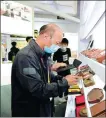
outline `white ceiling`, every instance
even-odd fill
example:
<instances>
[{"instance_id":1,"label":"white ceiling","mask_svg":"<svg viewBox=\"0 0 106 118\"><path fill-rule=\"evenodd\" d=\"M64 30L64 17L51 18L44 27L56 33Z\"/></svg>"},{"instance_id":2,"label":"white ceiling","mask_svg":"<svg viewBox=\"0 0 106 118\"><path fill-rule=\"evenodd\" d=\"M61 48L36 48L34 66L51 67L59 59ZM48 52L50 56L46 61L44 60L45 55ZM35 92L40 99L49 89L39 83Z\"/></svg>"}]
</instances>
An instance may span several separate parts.
<instances>
[{"instance_id":1,"label":"white ceiling","mask_svg":"<svg viewBox=\"0 0 106 118\"><path fill-rule=\"evenodd\" d=\"M65 18L69 20L75 21L76 22L80 22L79 18L76 17L78 13L76 12L78 11L77 6L77 2L79 1L58 1L50 0L48 1L45 0L41 1L16 1L22 4L24 4L34 8L35 14L51 14Z\"/></svg>"},{"instance_id":2,"label":"white ceiling","mask_svg":"<svg viewBox=\"0 0 106 118\"><path fill-rule=\"evenodd\" d=\"M73 16L77 14L77 1L39 1L40 3L44 5L48 5L53 9L58 10L64 13L67 13ZM40 13L47 14L51 14L48 12L37 8L33 9L35 10L35 13Z\"/></svg>"}]
</instances>

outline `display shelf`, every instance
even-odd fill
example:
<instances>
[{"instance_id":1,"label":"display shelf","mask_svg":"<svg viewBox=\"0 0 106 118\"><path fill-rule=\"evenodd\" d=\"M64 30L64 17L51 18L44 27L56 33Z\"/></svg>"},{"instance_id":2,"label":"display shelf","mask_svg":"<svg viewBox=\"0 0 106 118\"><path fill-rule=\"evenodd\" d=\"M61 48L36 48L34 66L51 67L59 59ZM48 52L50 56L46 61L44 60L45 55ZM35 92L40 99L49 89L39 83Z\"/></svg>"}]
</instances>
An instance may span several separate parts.
<instances>
[{"instance_id":1,"label":"display shelf","mask_svg":"<svg viewBox=\"0 0 106 118\"><path fill-rule=\"evenodd\" d=\"M66 106L65 117L76 117L75 109L76 107L75 101L75 97L80 95L82 94L76 94L72 95L68 95L67 105ZM82 85L81 81L78 81L78 84L81 89L82 87Z\"/></svg>"},{"instance_id":2,"label":"display shelf","mask_svg":"<svg viewBox=\"0 0 106 118\"><path fill-rule=\"evenodd\" d=\"M76 95L68 95L67 105L66 106L65 117L75 117L75 99ZM72 102L73 102L73 103L72 104Z\"/></svg>"},{"instance_id":3,"label":"display shelf","mask_svg":"<svg viewBox=\"0 0 106 118\"><path fill-rule=\"evenodd\" d=\"M92 106L96 104L89 104L87 98L88 93L94 88L98 88L103 89L104 97L102 100L102 101L106 99L105 96L106 93L105 92L103 88L104 88L105 84L98 76L99 75L94 75L93 78L94 82L95 80L95 85L89 87L85 87L83 83L83 80L80 80L79 84L78 82L80 88L83 88L85 98L85 102L87 110L87 113L88 117L92 117L90 109L91 105ZM76 94L74 95L68 95L67 105L66 106L65 117L76 117L75 114L75 102L74 100L72 104L72 98L75 99L75 97L80 95L82 94Z\"/></svg>"},{"instance_id":4,"label":"display shelf","mask_svg":"<svg viewBox=\"0 0 106 118\"><path fill-rule=\"evenodd\" d=\"M99 76L101 80L105 83L105 65L102 64L96 61L85 56L80 53L79 56L79 58L82 62L82 64L88 64L95 73Z\"/></svg>"},{"instance_id":5,"label":"display shelf","mask_svg":"<svg viewBox=\"0 0 106 118\"><path fill-rule=\"evenodd\" d=\"M103 88L104 88L105 83L96 75L94 75L93 78L95 82L95 85L89 87L85 87L83 83L83 80L81 80L83 89L84 90L85 102L87 110L87 113L88 117L92 117L90 109L90 107L96 104L98 103L92 104L88 103L87 96L90 91L94 88L98 88L102 89L104 94L104 98L101 100L105 100L106 99L105 96L105 92Z\"/></svg>"}]
</instances>

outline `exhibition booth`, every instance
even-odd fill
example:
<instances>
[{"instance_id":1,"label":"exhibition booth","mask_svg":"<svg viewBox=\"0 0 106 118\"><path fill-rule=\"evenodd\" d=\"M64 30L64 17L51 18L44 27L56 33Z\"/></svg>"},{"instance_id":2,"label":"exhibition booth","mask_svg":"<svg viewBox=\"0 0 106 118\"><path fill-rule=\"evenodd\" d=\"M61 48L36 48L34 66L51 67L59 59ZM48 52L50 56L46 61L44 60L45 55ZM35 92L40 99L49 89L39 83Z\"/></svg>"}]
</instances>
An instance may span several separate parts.
<instances>
[{"instance_id":1,"label":"exhibition booth","mask_svg":"<svg viewBox=\"0 0 106 118\"><path fill-rule=\"evenodd\" d=\"M55 19L54 23L58 24L62 24L66 25L66 30L62 29L64 30L64 37L68 38L69 40L69 45L68 47L72 50L73 54L71 59L70 57L70 64L71 64L76 57L78 59L83 63L78 67L76 72L72 72L76 70L71 70L72 75L73 74L79 74L80 78L77 85L71 86L68 90L68 96L66 108L65 113L65 117L105 117L106 115L106 98L105 96L106 90L104 89L105 85L105 68L106 60L105 55L106 57L105 40L105 1L90 1L92 2L85 1L81 1L80 8L80 17L79 30L74 32L74 30L72 31L69 27L68 31L67 28L70 23L70 22L65 23L67 22L61 20L57 22ZM39 22L38 20L34 21L36 14L34 18L34 12L33 8L30 7L19 3L20 2L8 1L2 1L1 4L1 46L2 44L4 51L5 49L4 56L5 59L3 61L1 57L1 87L5 85L11 85L11 73L12 61L8 61L8 54L11 48L11 43L15 41L16 43L17 41L17 48L21 49L27 45L26 38L28 36L33 36L34 38L34 30L35 30L39 31L39 27L38 24L44 24L49 23L49 21L45 21L45 22L40 19L40 23ZM10 112L11 112L11 106L7 106L5 109L3 105L3 110L8 110L9 108ZM52 20L51 20L52 23L54 21ZM11 113L9 113L10 117ZM8 118L8 115L4 115L7 116ZM9 95L11 96L11 93ZM4 99L3 96L2 99ZM9 99L10 100L11 97Z\"/></svg>"}]
</instances>

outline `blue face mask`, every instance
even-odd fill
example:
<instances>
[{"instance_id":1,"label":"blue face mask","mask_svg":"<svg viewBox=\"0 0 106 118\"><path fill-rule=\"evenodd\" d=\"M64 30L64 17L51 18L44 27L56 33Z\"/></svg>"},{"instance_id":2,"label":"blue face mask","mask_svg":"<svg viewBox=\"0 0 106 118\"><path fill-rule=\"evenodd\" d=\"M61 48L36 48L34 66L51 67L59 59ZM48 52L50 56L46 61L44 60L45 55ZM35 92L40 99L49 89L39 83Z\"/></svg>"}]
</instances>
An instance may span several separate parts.
<instances>
[{"instance_id":1,"label":"blue face mask","mask_svg":"<svg viewBox=\"0 0 106 118\"><path fill-rule=\"evenodd\" d=\"M44 51L51 54L52 53L56 52L60 47L57 45L53 44L49 47L45 46L44 49Z\"/></svg>"}]
</instances>

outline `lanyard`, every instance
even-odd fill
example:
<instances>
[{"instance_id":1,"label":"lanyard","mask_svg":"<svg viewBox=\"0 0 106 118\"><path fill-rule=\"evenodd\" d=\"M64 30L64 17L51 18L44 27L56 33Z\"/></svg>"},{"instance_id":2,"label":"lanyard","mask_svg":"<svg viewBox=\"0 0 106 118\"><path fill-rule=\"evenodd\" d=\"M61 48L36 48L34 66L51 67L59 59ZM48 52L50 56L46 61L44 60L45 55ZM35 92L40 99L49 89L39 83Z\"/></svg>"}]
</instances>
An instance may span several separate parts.
<instances>
[{"instance_id":1,"label":"lanyard","mask_svg":"<svg viewBox=\"0 0 106 118\"><path fill-rule=\"evenodd\" d=\"M50 83L50 70L48 62L48 59L47 61L47 67L48 71L47 69L48 73L48 83Z\"/></svg>"},{"instance_id":2,"label":"lanyard","mask_svg":"<svg viewBox=\"0 0 106 118\"><path fill-rule=\"evenodd\" d=\"M50 82L50 72L48 60L47 61L47 80L49 84ZM41 61L44 67L45 68L46 68L44 62L42 58L41 57Z\"/></svg>"}]
</instances>

